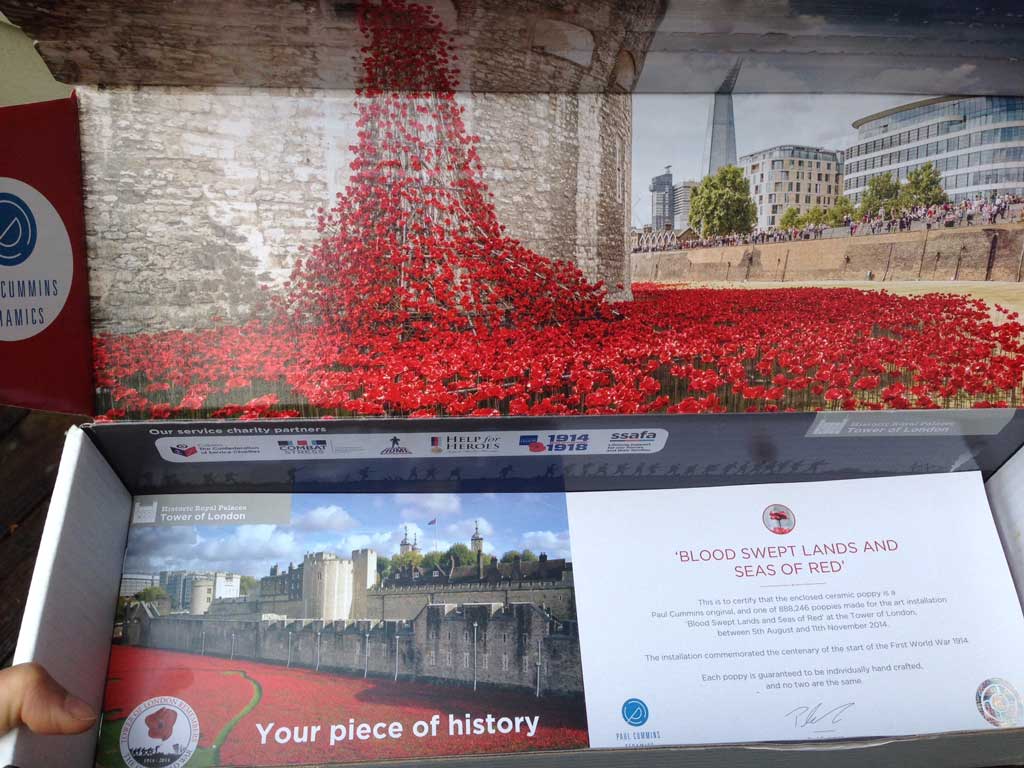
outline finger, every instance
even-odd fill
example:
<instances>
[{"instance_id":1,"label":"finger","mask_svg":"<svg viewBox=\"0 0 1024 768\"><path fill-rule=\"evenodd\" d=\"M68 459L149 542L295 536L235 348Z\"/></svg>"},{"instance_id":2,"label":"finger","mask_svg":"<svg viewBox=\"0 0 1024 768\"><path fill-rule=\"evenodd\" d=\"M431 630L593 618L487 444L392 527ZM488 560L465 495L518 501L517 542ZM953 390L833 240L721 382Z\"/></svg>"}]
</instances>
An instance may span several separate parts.
<instances>
[{"instance_id":1,"label":"finger","mask_svg":"<svg viewBox=\"0 0 1024 768\"><path fill-rule=\"evenodd\" d=\"M23 724L35 732L45 734L71 734L83 732L95 723L97 715L89 705L66 691L37 663L25 663L0 671L0 734L5 733Z\"/></svg>"}]
</instances>

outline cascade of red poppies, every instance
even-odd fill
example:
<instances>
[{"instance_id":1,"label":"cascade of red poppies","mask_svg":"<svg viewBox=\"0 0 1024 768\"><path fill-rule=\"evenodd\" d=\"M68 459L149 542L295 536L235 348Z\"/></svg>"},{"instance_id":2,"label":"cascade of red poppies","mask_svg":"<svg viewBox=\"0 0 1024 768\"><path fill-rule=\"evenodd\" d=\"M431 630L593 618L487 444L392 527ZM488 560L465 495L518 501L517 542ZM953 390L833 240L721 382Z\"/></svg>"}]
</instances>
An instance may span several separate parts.
<instances>
[{"instance_id":1,"label":"cascade of red poppies","mask_svg":"<svg viewBox=\"0 0 1024 768\"><path fill-rule=\"evenodd\" d=\"M429 8L402 0L363 1L359 26L370 42L363 50L363 82L358 97L358 131L350 182L332 210L319 212L321 241L293 272L287 305L291 317L304 326L319 325L326 331L369 332L376 338L420 338L442 331L477 332L520 324L540 326L600 315L605 293L602 284L590 285L573 263L547 260L505 234L482 178L483 166L475 147L480 138L468 134L455 93L458 75L457 58L439 17Z\"/></svg>"}]
</instances>

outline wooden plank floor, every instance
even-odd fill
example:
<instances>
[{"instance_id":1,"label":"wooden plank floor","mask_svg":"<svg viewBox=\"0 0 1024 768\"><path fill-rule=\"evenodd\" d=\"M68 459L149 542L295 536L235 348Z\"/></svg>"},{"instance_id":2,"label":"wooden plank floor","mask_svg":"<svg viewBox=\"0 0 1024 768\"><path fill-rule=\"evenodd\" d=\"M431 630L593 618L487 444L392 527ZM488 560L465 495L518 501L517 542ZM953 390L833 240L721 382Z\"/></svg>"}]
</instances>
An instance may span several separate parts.
<instances>
[{"instance_id":1,"label":"wooden plank floor","mask_svg":"<svg viewBox=\"0 0 1024 768\"><path fill-rule=\"evenodd\" d=\"M0 667L9 665L15 648L25 602L58 465L65 432L71 425L82 423L86 418L0 406L0 498L4 499L0 507L0 635Z\"/></svg>"}]
</instances>

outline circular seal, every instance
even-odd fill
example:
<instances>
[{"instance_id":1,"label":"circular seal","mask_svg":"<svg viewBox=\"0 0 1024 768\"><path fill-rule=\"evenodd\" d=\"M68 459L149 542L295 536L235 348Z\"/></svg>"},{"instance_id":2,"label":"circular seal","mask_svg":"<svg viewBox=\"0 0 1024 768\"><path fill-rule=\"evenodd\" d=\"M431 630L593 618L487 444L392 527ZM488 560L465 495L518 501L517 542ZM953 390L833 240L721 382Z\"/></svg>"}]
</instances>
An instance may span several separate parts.
<instances>
[{"instance_id":1,"label":"circular seal","mask_svg":"<svg viewBox=\"0 0 1024 768\"><path fill-rule=\"evenodd\" d=\"M6 192L0 192L0 264L14 266L23 262L32 254L36 244L38 233L35 218L25 201L13 194Z\"/></svg>"},{"instance_id":2,"label":"circular seal","mask_svg":"<svg viewBox=\"0 0 1024 768\"><path fill-rule=\"evenodd\" d=\"M1002 678L992 678L984 680L979 686L976 695L976 702L979 712L984 719L992 725L998 727L1006 727L1015 726L1020 723L1022 712L1022 704L1020 696L1012 684Z\"/></svg>"},{"instance_id":3,"label":"circular seal","mask_svg":"<svg viewBox=\"0 0 1024 768\"><path fill-rule=\"evenodd\" d=\"M185 765L197 749L200 733L198 718L192 708L185 702L175 697L163 696L149 699L138 705L123 723L119 740L120 754L129 768L180 768Z\"/></svg>"},{"instance_id":4,"label":"circular seal","mask_svg":"<svg viewBox=\"0 0 1024 768\"><path fill-rule=\"evenodd\" d=\"M55 320L63 309L72 284L74 264L70 238L62 220L54 206L35 188L17 179L0 177L0 341L18 341L29 338L41 332Z\"/></svg>"},{"instance_id":5,"label":"circular seal","mask_svg":"<svg viewBox=\"0 0 1024 768\"><path fill-rule=\"evenodd\" d=\"M775 534L783 535L791 532L795 529L796 523L796 519L794 513L787 506L780 504L771 504L762 512L762 521L766 529Z\"/></svg>"},{"instance_id":6,"label":"circular seal","mask_svg":"<svg viewBox=\"0 0 1024 768\"><path fill-rule=\"evenodd\" d=\"M649 717L649 710L645 702L637 698L630 698L623 703L621 712L624 720L627 724L637 727L644 725L647 721Z\"/></svg>"}]
</instances>

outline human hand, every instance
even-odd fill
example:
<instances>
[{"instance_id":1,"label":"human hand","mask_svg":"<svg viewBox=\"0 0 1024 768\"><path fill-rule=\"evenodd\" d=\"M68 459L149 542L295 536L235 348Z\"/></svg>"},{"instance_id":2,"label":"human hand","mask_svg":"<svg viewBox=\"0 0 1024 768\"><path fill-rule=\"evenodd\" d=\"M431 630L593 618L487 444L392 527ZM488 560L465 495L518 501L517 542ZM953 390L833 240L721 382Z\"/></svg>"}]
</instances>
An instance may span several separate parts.
<instances>
[{"instance_id":1,"label":"human hand","mask_svg":"<svg viewBox=\"0 0 1024 768\"><path fill-rule=\"evenodd\" d=\"M97 715L87 703L69 693L55 681L43 667L35 663L24 663L0 671L0 736L23 724L34 732L42 734L74 734L84 732L96 722Z\"/></svg>"}]
</instances>

